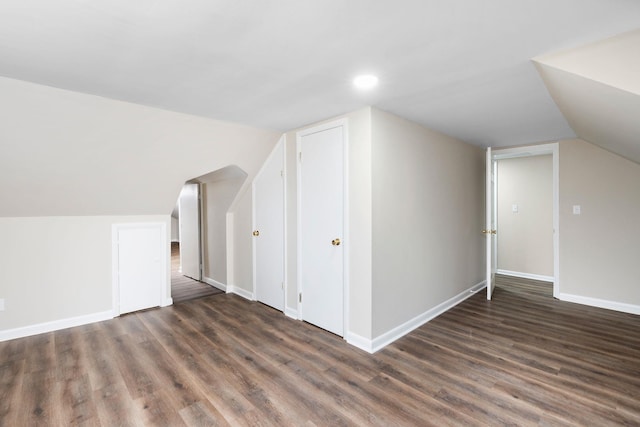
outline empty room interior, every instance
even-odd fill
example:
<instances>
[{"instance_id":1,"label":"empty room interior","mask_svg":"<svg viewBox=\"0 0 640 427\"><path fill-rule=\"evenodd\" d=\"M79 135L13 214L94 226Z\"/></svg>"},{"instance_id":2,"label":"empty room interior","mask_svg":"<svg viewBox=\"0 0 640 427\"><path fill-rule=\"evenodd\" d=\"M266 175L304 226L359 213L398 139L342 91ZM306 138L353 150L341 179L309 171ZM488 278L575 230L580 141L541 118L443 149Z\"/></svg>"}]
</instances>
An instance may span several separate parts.
<instances>
[{"instance_id":1,"label":"empty room interior","mask_svg":"<svg viewBox=\"0 0 640 427\"><path fill-rule=\"evenodd\" d=\"M296 426L640 425L640 3L634 0L340 1L157 1L3 0L0 9L0 426L62 425L121 426L289 425Z\"/></svg>"}]
</instances>

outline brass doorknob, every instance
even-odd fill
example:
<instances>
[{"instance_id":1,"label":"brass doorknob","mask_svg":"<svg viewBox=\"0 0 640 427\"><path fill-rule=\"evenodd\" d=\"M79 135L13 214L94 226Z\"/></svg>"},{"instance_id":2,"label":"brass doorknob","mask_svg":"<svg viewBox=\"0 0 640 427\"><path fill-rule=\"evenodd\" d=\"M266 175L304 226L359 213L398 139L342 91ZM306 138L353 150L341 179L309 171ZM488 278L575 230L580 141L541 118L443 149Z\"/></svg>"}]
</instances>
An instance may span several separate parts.
<instances>
[{"instance_id":1,"label":"brass doorknob","mask_svg":"<svg viewBox=\"0 0 640 427\"><path fill-rule=\"evenodd\" d=\"M334 239L333 239L331 243L335 246L339 246L341 243L340 239L338 238Z\"/></svg>"},{"instance_id":2,"label":"brass doorknob","mask_svg":"<svg viewBox=\"0 0 640 427\"><path fill-rule=\"evenodd\" d=\"M257 236L256 237L260 235L258 234L260 234L258 230L256 230L252 232L253 236Z\"/></svg>"}]
</instances>

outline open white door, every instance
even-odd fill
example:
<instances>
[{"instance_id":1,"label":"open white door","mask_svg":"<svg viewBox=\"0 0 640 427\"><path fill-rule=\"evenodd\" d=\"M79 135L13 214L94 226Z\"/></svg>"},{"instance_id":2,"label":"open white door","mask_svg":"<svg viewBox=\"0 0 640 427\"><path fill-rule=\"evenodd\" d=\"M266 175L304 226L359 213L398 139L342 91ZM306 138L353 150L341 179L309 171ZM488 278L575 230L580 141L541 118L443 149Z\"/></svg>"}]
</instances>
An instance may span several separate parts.
<instances>
[{"instance_id":1,"label":"open white door","mask_svg":"<svg viewBox=\"0 0 640 427\"><path fill-rule=\"evenodd\" d=\"M200 239L200 216L199 193L199 184L185 184L180 194L179 201L180 253L181 270L182 274L196 280L201 280Z\"/></svg>"},{"instance_id":2,"label":"open white door","mask_svg":"<svg viewBox=\"0 0 640 427\"><path fill-rule=\"evenodd\" d=\"M284 136L278 143L254 181L252 187L254 212L253 223L254 287L257 300L278 310L284 311L284 265L285 231L284 224L285 220L284 157Z\"/></svg>"},{"instance_id":3,"label":"open white door","mask_svg":"<svg viewBox=\"0 0 640 427\"><path fill-rule=\"evenodd\" d=\"M495 274L496 270L495 265L495 244L494 244L496 232L495 225L495 208L494 204L495 198L494 175L495 177L494 169L495 163L493 159L491 147L488 147L486 153L486 186L485 190L486 198L486 218L485 229L481 231L486 235L486 279L487 299L491 300L493 291L495 286Z\"/></svg>"},{"instance_id":4,"label":"open white door","mask_svg":"<svg viewBox=\"0 0 640 427\"><path fill-rule=\"evenodd\" d=\"M344 239L344 166L345 122L338 122L298 133L298 154L299 158L298 179L298 264L301 318L306 321L341 336L344 336L344 256L345 252Z\"/></svg>"}]
</instances>

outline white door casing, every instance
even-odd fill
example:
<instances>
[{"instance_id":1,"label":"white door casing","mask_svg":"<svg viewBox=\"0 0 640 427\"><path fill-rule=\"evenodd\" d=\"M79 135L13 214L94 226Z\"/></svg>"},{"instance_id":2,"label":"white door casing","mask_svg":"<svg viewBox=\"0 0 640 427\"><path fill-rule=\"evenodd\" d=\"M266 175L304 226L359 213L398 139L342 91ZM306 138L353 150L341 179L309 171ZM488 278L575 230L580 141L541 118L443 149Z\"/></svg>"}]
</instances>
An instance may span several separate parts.
<instances>
[{"instance_id":1,"label":"white door casing","mask_svg":"<svg viewBox=\"0 0 640 427\"><path fill-rule=\"evenodd\" d=\"M495 207L494 203L495 197L495 188L494 175L495 163L493 159L491 146L486 149L486 182L485 191L486 199L485 228L483 231L486 237L486 281L487 299L491 300L495 284L495 274L496 270L495 255L495 236L497 232L495 228Z\"/></svg>"},{"instance_id":2,"label":"white door casing","mask_svg":"<svg viewBox=\"0 0 640 427\"><path fill-rule=\"evenodd\" d=\"M142 223L140 224L113 224L113 251L114 315L170 304L170 300L165 303L164 298L167 291L166 259L167 255L166 225L162 223Z\"/></svg>"},{"instance_id":3,"label":"white door casing","mask_svg":"<svg viewBox=\"0 0 640 427\"><path fill-rule=\"evenodd\" d=\"M345 279L344 275L346 253L345 222L345 169L346 121L340 121L299 132L297 136L298 170L298 280L300 317L304 320L344 337L345 325Z\"/></svg>"},{"instance_id":4,"label":"white door casing","mask_svg":"<svg viewBox=\"0 0 640 427\"><path fill-rule=\"evenodd\" d=\"M253 182L252 186L253 208L253 230L254 288L257 300L279 310L284 312L285 300L285 181L284 177L285 153L285 137L279 141Z\"/></svg>"},{"instance_id":5,"label":"white door casing","mask_svg":"<svg viewBox=\"0 0 640 427\"><path fill-rule=\"evenodd\" d=\"M531 146L524 146L495 150L491 153L492 166L495 170L495 165L498 160L513 158L526 157L542 155L551 155L553 164L552 178L553 184L553 260L554 267L553 296L558 299L560 294L559 251L559 147L558 143L550 143ZM496 184L494 181L493 188L493 207L494 211L493 216L495 223L497 222L495 213L497 210L496 203L497 191ZM494 260L493 265L496 266L495 259L498 249L497 244L493 244L493 250Z\"/></svg>"},{"instance_id":6,"label":"white door casing","mask_svg":"<svg viewBox=\"0 0 640 427\"><path fill-rule=\"evenodd\" d=\"M180 239L180 254L181 274L197 280L201 280L201 239L199 191L200 184L184 184L179 197L179 217Z\"/></svg>"}]
</instances>

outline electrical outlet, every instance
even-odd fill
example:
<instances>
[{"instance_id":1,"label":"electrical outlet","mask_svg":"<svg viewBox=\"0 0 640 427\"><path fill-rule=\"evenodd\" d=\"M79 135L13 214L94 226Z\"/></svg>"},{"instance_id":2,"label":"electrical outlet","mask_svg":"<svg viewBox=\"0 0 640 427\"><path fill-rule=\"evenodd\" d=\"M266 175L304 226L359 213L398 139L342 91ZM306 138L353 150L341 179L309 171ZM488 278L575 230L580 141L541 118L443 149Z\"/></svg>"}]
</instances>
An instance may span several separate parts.
<instances>
[{"instance_id":1,"label":"electrical outlet","mask_svg":"<svg viewBox=\"0 0 640 427\"><path fill-rule=\"evenodd\" d=\"M0 299L0 311L4 311L5 309L5 301L4 299Z\"/></svg>"},{"instance_id":2,"label":"electrical outlet","mask_svg":"<svg viewBox=\"0 0 640 427\"><path fill-rule=\"evenodd\" d=\"M573 205L573 215L580 215L581 213L581 206L579 205Z\"/></svg>"}]
</instances>

